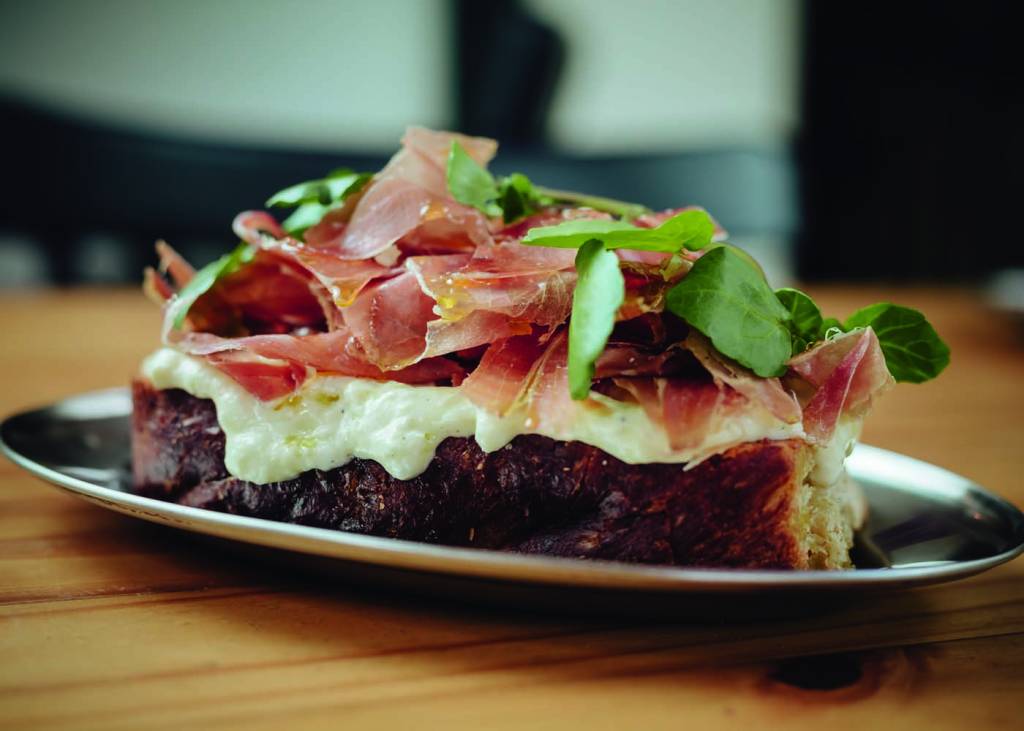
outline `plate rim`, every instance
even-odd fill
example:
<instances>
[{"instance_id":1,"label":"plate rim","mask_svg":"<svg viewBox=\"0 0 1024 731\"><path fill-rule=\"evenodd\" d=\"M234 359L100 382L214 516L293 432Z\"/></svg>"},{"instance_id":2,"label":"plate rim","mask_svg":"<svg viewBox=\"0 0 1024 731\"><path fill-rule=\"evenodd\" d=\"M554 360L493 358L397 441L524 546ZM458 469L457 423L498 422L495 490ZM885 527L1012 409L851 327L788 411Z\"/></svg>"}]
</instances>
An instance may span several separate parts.
<instances>
[{"instance_id":1,"label":"plate rim","mask_svg":"<svg viewBox=\"0 0 1024 731\"><path fill-rule=\"evenodd\" d=\"M40 479L87 501L126 515L188 531L291 552L394 569L508 583L555 585L562 588L603 589L673 593L718 593L787 590L845 590L868 587L892 589L937 583L971 576L1011 560L1024 553L1024 538L1014 547L988 557L934 565L822 571L798 571L783 569L736 569L657 566L600 560L511 553L479 548L455 547L306 526L191 507L121 491L68 475L30 459L13 448L4 437L12 420L84 399L128 395L126 386L78 393L43 407L19 411L0 420L0 451L15 464ZM979 493L1022 524L1024 515L1014 504L953 471L897 452L865 444L858 444L852 457L872 454L878 459L894 461L960 483L964 489ZM108 415L131 418L129 412Z\"/></svg>"}]
</instances>

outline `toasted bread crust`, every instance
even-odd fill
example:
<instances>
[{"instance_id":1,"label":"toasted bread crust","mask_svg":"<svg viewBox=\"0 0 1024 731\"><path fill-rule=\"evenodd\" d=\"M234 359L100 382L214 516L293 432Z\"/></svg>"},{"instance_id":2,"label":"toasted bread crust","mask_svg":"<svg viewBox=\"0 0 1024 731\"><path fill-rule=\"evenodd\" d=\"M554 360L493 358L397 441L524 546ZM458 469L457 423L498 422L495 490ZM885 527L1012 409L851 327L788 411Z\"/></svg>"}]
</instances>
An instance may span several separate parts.
<instances>
[{"instance_id":1,"label":"toasted bread crust","mask_svg":"<svg viewBox=\"0 0 1024 731\"><path fill-rule=\"evenodd\" d=\"M135 492L183 504L243 515L380 536L542 554L674 565L763 568L808 568L809 560L797 525L798 498L809 466L809 448L802 440L764 441L739 445L690 469L668 464L628 465L592 446L533 435L519 436L503 449L484 454L473 438L446 438L426 472L410 480L397 480L374 461L355 459L337 469L307 471L294 479L259 485L231 477L224 466L224 437L218 426L213 403L174 389L157 391L143 381L133 383L133 471Z\"/></svg>"}]
</instances>

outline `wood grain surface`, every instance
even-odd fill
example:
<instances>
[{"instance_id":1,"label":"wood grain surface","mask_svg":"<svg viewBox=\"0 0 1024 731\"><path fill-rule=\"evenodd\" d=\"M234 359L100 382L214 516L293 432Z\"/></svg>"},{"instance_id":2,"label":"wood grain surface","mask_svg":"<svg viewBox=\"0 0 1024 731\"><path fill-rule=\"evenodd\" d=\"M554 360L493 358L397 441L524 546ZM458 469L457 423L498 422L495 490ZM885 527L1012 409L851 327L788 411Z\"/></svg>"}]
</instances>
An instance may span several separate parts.
<instances>
[{"instance_id":1,"label":"wood grain surface","mask_svg":"<svg viewBox=\"0 0 1024 731\"><path fill-rule=\"evenodd\" d=\"M1019 560L970 580L858 602L800 619L753 622L662 623L542 616L517 609L489 610L380 594L323 580L305 579L189 541L172 531L122 517L61 494L2 460L0 467L0 729L347 728L731 728L862 729L1020 728L1024 673L1024 561ZM969 290L811 288L826 310L841 316L866 303L889 298L924 309L953 348L953 364L936 383L901 386L885 398L868 422L865 441L930 461L965 475L1024 505L1024 339L1020 325L991 314ZM0 299L4 335L0 363L0 415L82 391L127 383L140 357L157 345L158 314L137 293L124 291L5 294Z\"/></svg>"}]
</instances>

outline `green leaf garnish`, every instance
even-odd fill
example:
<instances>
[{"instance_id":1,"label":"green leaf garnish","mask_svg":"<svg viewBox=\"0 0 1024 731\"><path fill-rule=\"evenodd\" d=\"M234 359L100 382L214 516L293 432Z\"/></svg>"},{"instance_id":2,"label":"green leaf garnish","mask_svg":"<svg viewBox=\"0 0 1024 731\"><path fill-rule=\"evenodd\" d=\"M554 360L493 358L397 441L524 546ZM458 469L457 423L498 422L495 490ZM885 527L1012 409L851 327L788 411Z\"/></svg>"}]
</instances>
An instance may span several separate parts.
<instances>
[{"instance_id":1,"label":"green leaf garnish","mask_svg":"<svg viewBox=\"0 0 1024 731\"><path fill-rule=\"evenodd\" d=\"M218 280L238 270L242 265L251 261L255 254L255 249L245 243L241 243L232 251L198 270L191 280L178 292L173 305L176 311L173 321L174 329L180 329L183 324L189 310L198 298L212 288Z\"/></svg>"},{"instance_id":2,"label":"green leaf garnish","mask_svg":"<svg viewBox=\"0 0 1024 731\"><path fill-rule=\"evenodd\" d=\"M274 207L293 207L304 203L317 202L329 203L329 190L323 180L307 181L290 186L276 193L266 201L265 206L269 208Z\"/></svg>"},{"instance_id":3,"label":"green leaf garnish","mask_svg":"<svg viewBox=\"0 0 1024 731\"><path fill-rule=\"evenodd\" d=\"M324 205L314 202L299 205L281 224L285 232L289 235L297 237L303 236L306 230L319 223L328 212L332 210L332 206Z\"/></svg>"},{"instance_id":4,"label":"green leaf garnish","mask_svg":"<svg viewBox=\"0 0 1024 731\"><path fill-rule=\"evenodd\" d=\"M368 180L371 176L367 173L359 174L347 168L341 168L330 172L325 178L317 180L307 181L290 186L278 192L266 201L266 207L294 207L306 203L319 203L323 205L327 205L344 197L352 186L361 178Z\"/></svg>"},{"instance_id":5,"label":"green leaf garnish","mask_svg":"<svg viewBox=\"0 0 1024 731\"><path fill-rule=\"evenodd\" d=\"M673 253L682 249L699 250L710 245L714 230L714 225L707 213L701 210L689 210L676 215L654 228L642 228L623 221L583 219L571 220L552 226L531 228L522 239L522 244L563 248L578 248L591 239L598 239L609 249L621 248Z\"/></svg>"},{"instance_id":6,"label":"green leaf garnish","mask_svg":"<svg viewBox=\"0 0 1024 731\"><path fill-rule=\"evenodd\" d=\"M624 279L619 267L618 257L597 240L590 240L580 247L575 260L577 283L574 293L568 337L568 373L570 392L573 399L581 400L587 398L593 377L596 361L603 351L614 326L617 311L624 301L625 291Z\"/></svg>"},{"instance_id":7,"label":"green leaf garnish","mask_svg":"<svg viewBox=\"0 0 1024 731\"><path fill-rule=\"evenodd\" d=\"M749 368L762 378L782 375L792 354L791 336L787 324L791 315L756 269L729 247L723 246L711 250L698 259L689 273L667 293L666 308L708 337L719 352Z\"/></svg>"},{"instance_id":8,"label":"green leaf garnish","mask_svg":"<svg viewBox=\"0 0 1024 731\"><path fill-rule=\"evenodd\" d=\"M290 235L299 237L310 227L318 223L327 212L340 205L352 195L362 190L372 177L372 173L357 173L347 168L341 168L330 172L324 179L303 182L289 187L277 193L267 200L266 207L298 207L282 224L282 228Z\"/></svg>"},{"instance_id":9,"label":"green leaf garnish","mask_svg":"<svg viewBox=\"0 0 1024 731\"><path fill-rule=\"evenodd\" d=\"M526 176L519 173L496 179L473 159L457 141L453 141L449 153L446 171L447 187L455 200L478 209L489 217L501 216L506 223L528 216L540 208L553 203L552 199L539 193Z\"/></svg>"},{"instance_id":10,"label":"green leaf garnish","mask_svg":"<svg viewBox=\"0 0 1024 731\"><path fill-rule=\"evenodd\" d=\"M450 148L446 169L446 179L448 190L456 201L474 207L490 217L501 216L504 222L508 223L527 216L546 206L559 202L588 207L613 214L628 220L651 211L643 206L607 198L536 186L524 175L517 173L497 179L475 161L458 142L453 140Z\"/></svg>"},{"instance_id":11,"label":"green leaf garnish","mask_svg":"<svg viewBox=\"0 0 1024 731\"><path fill-rule=\"evenodd\" d=\"M775 291L776 296L789 313L791 318L786 322L792 338L792 348L794 353L802 352L822 337L823 319L820 310L814 301L805 293L799 290L791 288L782 288Z\"/></svg>"},{"instance_id":12,"label":"green leaf garnish","mask_svg":"<svg viewBox=\"0 0 1024 731\"><path fill-rule=\"evenodd\" d=\"M522 239L522 244L561 248L578 248L595 238L603 242L611 242L613 234L641 230L631 224L623 221L611 220L578 219L564 222L556 225L531 228Z\"/></svg>"},{"instance_id":13,"label":"green leaf garnish","mask_svg":"<svg viewBox=\"0 0 1024 731\"><path fill-rule=\"evenodd\" d=\"M458 142L453 140L449 153L446 170L446 180L449 191L457 202L474 207L491 217L502 216L503 211L496 201L499 195L498 187L492 175L474 160Z\"/></svg>"},{"instance_id":14,"label":"green leaf garnish","mask_svg":"<svg viewBox=\"0 0 1024 731\"><path fill-rule=\"evenodd\" d=\"M914 309L888 303L878 303L858 310L846 320L843 327L848 331L855 328L871 326L878 338L888 369L896 381L919 383L935 378L948 364L950 359L950 350L921 312Z\"/></svg>"},{"instance_id":15,"label":"green leaf garnish","mask_svg":"<svg viewBox=\"0 0 1024 731\"><path fill-rule=\"evenodd\" d=\"M497 205L501 208L503 219L506 223L531 215L544 206L550 205L555 201L545 196L539 195L537 190L526 176L519 173L514 173L498 180L498 190Z\"/></svg>"}]
</instances>

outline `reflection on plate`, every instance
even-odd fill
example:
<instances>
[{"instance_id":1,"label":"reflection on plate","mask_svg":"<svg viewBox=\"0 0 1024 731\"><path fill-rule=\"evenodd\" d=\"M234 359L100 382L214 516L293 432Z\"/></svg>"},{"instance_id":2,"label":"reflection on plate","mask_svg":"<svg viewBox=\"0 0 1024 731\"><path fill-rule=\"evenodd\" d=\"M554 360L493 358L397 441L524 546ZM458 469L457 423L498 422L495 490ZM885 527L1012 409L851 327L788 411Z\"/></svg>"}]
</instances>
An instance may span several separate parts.
<instances>
[{"instance_id":1,"label":"reflection on plate","mask_svg":"<svg viewBox=\"0 0 1024 731\"><path fill-rule=\"evenodd\" d=\"M254 546L261 559L282 560L364 582L395 586L408 590L479 600L521 603L529 607L566 606L653 613L708 610L726 594L757 592L759 613L773 599L793 604L798 597L838 596L941 582L970 576L1009 560L1024 551L1024 517L1016 508L964 478L929 464L874 447L860 445L847 462L851 475L863 486L870 505L870 521L857 540L857 570L814 572L690 569L519 555L478 549L456 548L346 533L211 512L137 496L122 491L129 463L130 397L125 388L83 394L46 408L10 417L0 425L3 451L10 459L34 474L96 504L150 521L226 540L234 547Z\"/></svg>"}]
</instances>

